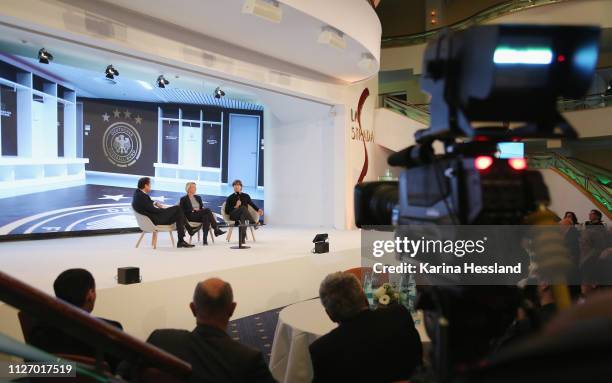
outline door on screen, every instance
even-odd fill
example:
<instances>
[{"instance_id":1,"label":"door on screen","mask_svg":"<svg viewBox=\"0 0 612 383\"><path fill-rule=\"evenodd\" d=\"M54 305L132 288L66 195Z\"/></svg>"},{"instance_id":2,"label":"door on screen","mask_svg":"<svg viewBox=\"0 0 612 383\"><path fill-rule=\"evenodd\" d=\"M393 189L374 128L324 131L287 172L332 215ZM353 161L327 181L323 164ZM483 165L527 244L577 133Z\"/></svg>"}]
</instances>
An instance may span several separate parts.
<instances>
[{"instance_id":1,"label":"door on screen","mask_svg":"<svg viewBox=\"0 0 612 383\"><path fill-rule=\"evenodd\" d=\"M180 154L181 160L180 164L185 167L198 168L201 166L201 160L202 136L200 122L183 122L179 135L181 143L181 152Z\"/></svg>"},{"instance_id":2,"label":"door on screen","mask_svg":"<svg viewBox=\"0 0 612 383\"><path fill-rule=\"evenodd\" d=\"M258 149L259 123L259 116L239 115L231 114L229 124L228 182L230 182L235 179L240 179L245 187L257 187L257 182Z\"/></svg>"}]
</instances>

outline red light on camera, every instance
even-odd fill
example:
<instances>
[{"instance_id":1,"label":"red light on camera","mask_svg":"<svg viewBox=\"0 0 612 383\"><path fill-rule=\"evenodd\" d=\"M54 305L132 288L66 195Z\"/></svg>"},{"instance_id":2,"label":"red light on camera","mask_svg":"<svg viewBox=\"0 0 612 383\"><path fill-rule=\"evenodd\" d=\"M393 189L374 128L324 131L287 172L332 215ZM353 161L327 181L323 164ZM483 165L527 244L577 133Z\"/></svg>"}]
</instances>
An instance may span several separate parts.
<instances>
[{"instance_id":1,"label":"red light on camera","mask_svg":"<svg viewBox=\"0 0 612 383\"><path fill-rule=\"evenodd\" d=\"M525 159L523 158L512 158L514 159L509 159L508 162L510 166L511 167L516 170L523 170L527 168L527 163Z\"/></svg>"},{"instance_id":2,"label":"red light on camera","mask_svg":"<svg viewBox=\"0 0 612 383\"><path fill-rule=\"evenodd\" d=\"M477 156L474 161L475 167L479 170L485 170L489 168L493 163L493 158L489 156Z\"/></svg>"}]
</instances>

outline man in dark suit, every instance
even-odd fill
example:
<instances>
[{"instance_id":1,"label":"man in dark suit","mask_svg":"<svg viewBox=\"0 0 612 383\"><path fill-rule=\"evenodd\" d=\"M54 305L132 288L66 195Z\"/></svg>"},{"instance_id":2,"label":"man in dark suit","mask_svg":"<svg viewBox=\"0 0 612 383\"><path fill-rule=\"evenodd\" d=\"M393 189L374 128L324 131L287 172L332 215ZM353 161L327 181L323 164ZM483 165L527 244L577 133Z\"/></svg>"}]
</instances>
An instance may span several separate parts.
<instances>
[{"instance_id":1,"label":"man in dark suit","mask_svg":"<svg viewBox=\"0 0 612 383\"><path fill-rule=\"evenodd\" d=\"M249 221L253 224L258 222L253 222L254 218L249 214L248 206L250 206L257 211L257 216L262 216L264 211L256 206L248 194L242 192L242 182L239 180L234 180L232 184L234 191L231 195L227 197L225 207L225 213L229 215L231 220L239 222L243 224ZM246 227L240 227L239 230L240 238L240 242L244 242L246 235Z\"/></svg>"},{"instance_id":2,"label":"man in dark suit","mask_svg":"<svg viewBox=\"0 0 612 383\"><path fill-rule=\"evenodd\" d=\"M148 194L151 190L151 179L148 177L141 177L138 182L138 187L135 191L133 196L132 207L137 213L144 215L150 218L155 225L167 225L176 224L176 228L178 236L177 248L191 248L195 246L186 242L184 239L186 229L190 236L198 232L199 228L191 228L188 223L182 210L179 206L163 207L158 202L153 202L151 198Z\"/></svg>"},{"instance_id":3,"label":"man in dark suit","mask_svg":"<svg viewBox=\"0 0 612 383\"><path fill-rule=\"evenodd\" d=\"M27 337L31 345L54 354L68 354L92 357L96 356L95 348L84 341L74 337L57 327L47 323L41 319L31 318L33 322L31 333ZM95 281L91 273L84 269L68 269L61 273L56 279L53 286L56 297L89 313L93 311L96 299ZM114 372L120 360L111 355L105 355L105 359ZM122 325L118 322L102 318L97 318L122 330Z\"/></svg>"},{"instance_id":4,"label":"man in dark suit","mask_svg":"<svg viewBox=\"0 0 612 383\"><path fill-rule=\"evenodd\" d=\"M264 360L262 353L241 344L230 337L226 332L229 320L235 310L236 304L233 300L232 288L228 283L216 278L201 281L196 286L190 308L196 319L197 327L192 331L170 329L156 330L148 337L148 342L190 363L193 370L193 381L212 382L275 382Z\"/></svg>"},{"instance_id":5,"label":"man in dark suit","mask_svg":"<svg viewBox=\"0 0 612 383\"><path fill-rule=\"evenodd\" d=\"M310 344L310 351L314 373L313 382L389 382L409 379L422 360L422 352L421 341L409 311L402 305L393 305L373 311L369 309L367 299L359 281L354 275L342 271L328 275L321 284L319 292L322 304L331 320L338 323L338 327Z\"/></svg>"}]
</instances>

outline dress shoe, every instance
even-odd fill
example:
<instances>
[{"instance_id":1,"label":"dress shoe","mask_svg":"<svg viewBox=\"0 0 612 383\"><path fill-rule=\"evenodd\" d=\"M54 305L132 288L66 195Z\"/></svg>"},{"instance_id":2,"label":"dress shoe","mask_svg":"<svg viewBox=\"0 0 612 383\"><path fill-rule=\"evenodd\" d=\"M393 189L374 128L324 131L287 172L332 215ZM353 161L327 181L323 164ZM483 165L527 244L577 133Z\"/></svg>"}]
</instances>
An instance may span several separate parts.
<instances>
[{"instance_id":1,"label":"dress shoe","mask_svg":"<svg viewBox=\"0 0 612 383\"><path fill-rule=\"evenodd\" d=\"M198 232L202 227L202 225L196 227L192 227L190 226L185 228L190 236L193 236L198 233Z\"/></svg>"},{"instance_id":2,"label":"dress shoe","mask_svg":"<svg viewBox=\"0 0 612 383\"><path fill-rule=\"evenodd\" d=\"M206 236L203 240L203 245L206 246L208 245L208 242Z\"/></svg>"},{"instance_id":3,"label":"dress shoe","mask_svg":"<svg viewBox=\"0 0 612 383\"><path fill-rule=\"evenodd\" d=\"M192 248L195 246L184 241L181 241L177 243L177 248Z\"/></svg>"},{"instance_id":4,"label":"dress shoe","mask_svg":"<svg viewBox=\"0 0 612 383\"><path fill-rule=\"evenodd\" d=\"M226 232L218 228L217 227L214 231L214 235L217 237L226 233Z\"/></svg>"}]
</instances>

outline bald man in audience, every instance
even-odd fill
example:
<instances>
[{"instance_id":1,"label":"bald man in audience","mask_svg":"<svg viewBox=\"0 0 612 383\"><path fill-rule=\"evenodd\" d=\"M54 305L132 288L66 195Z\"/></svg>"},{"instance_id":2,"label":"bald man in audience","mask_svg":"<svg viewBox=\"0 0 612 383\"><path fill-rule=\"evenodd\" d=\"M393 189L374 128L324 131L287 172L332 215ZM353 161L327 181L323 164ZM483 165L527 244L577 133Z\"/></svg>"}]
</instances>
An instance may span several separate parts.
<instances>
[{"instance_id":1,"label":"bald man in audience","mask_svg":"<svg viewBox=\"0 0 612 383\"><path fill-rule=\"evenodd\" d=\"M192 381L217 382L275 382L264 360L262 353L233 340L226 332L229 321L236 307L236 303L233 299L233 292L230 284L218 278L212 278L197 284L193 295L193 300L190 304L190 309L196 320L197 326L193 331L170 329L155 330L148 338L148 342L184 360L192 365L193 371Z\"/></svg>"}]
</instances>

